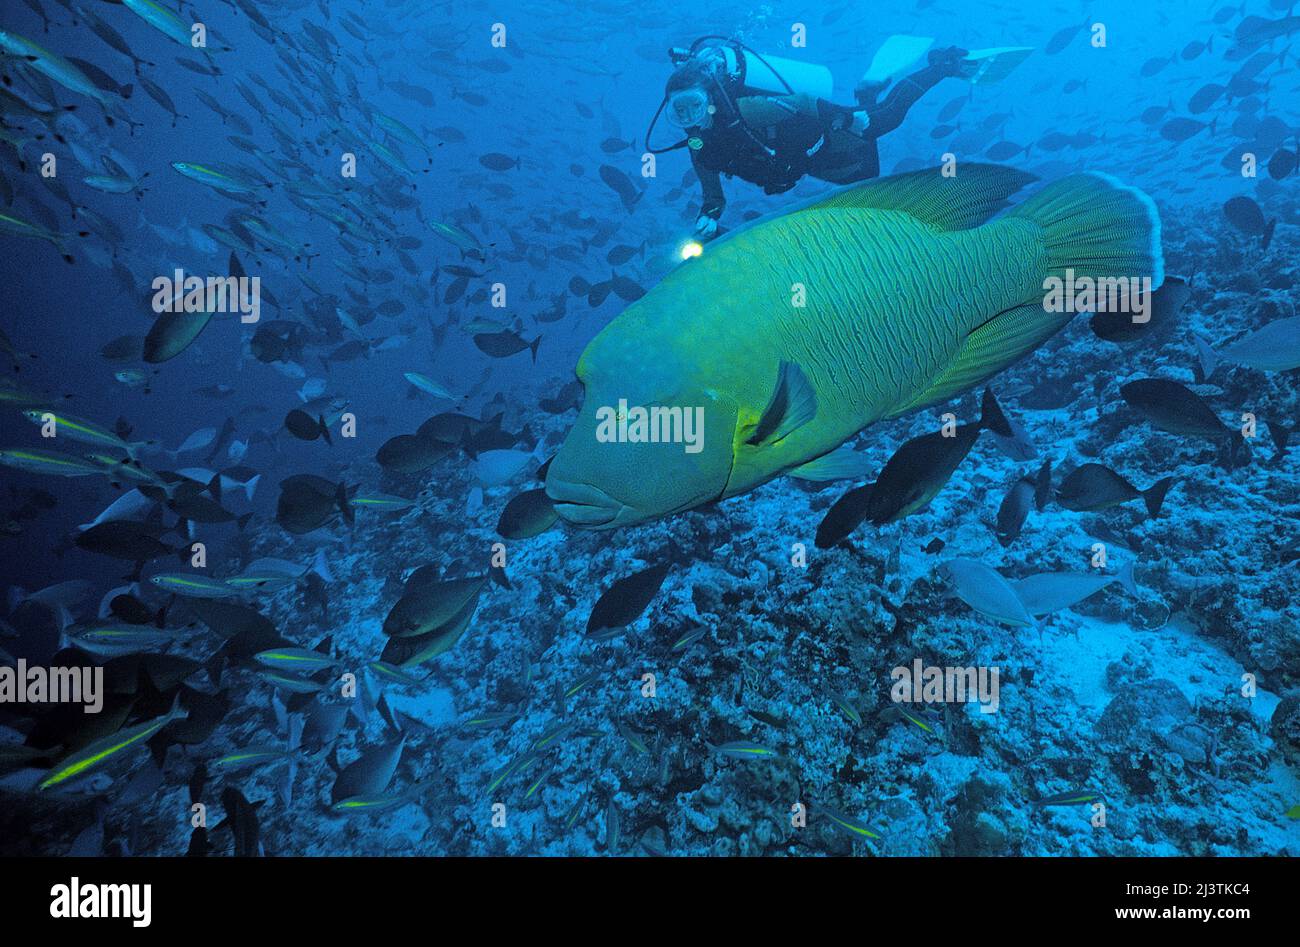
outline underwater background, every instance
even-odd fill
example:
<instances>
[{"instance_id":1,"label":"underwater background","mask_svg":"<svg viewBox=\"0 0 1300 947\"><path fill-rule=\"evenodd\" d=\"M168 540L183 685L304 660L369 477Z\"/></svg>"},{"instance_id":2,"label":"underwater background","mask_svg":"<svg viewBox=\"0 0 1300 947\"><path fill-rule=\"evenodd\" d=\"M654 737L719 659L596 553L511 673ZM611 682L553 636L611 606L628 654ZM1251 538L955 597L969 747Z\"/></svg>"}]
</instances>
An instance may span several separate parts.
<instances>
[{"instance_id":1,"label":"underwater background","mask_svg":"<svg viewBox=\"0 0 1300 947\"><path fill-rule=\"evenodd\" d=\"M1300 850L1300 496L1290 438L1298 422L1299 15L1281 2L583 3L203 0L182 5L26 0L0 13L0 325L4 333L0 549L6 598L0 660L105 668L105 710L0 703L0 851L5 854L874 855L1286 855ZM579 416L575 364L594 335L681 266L701 204L686 150L659 155L647 177L644 139L672 68L667 51L709 33L740 39L757 51L830 68L841 104L888 35L933 36L937 46L1035 48L998 84L943 80L879 143L882 175L977 161L1019 169L1044 182L1092 170L1144 191L1158 210L1168 292L1146 330L1108 332L1085 313L988 383L1015 436L980 435L927 503L885 523L857 520L822 544L846 492L874 479L901 446L955 418L979 418L984 387L868 428L850 443L868 475L826 482L782 476L722 502L606 532L557 523L539 474ZM219 312L174 355L158 360L152 282L176 271L261 278L259 321ZM999 705L897 703L892 670L922 666L999 669ZM781 212L830 188L808 178L784 195L725 179L728 227ZM1056 575L1059 606L1012 621L981 596L1038 575ZM1097 503L1059 502L1063 478L1091 463L1110 469ZM1120 389L1143 378L1177 382L1146 412ZM663 316L686 326L738 285L726 284ZM101 426L77 437L41 437L45 413ZM88 748L113 748L64 779L59 772ZM206 49L181 43L195 21L206 26ZM206 565L192 569L192 541L205 544ZM132 523L85 539L92 523Z\"/></svg>"}]
</instances>

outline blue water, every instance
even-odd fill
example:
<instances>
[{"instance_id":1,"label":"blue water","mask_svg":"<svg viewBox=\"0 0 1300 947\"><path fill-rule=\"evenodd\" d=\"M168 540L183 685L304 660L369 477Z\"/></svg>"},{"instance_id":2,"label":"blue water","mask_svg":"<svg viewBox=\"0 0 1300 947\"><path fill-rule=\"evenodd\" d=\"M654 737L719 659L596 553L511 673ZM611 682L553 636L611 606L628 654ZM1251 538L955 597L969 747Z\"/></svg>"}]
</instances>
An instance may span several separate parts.
<instances>
[{"instance_id":1,"label":"blue water","mask_svg":"<svg viewBox=\"0 0 1300 947\"><path fill-rule=\"evenodd\" d=\"M0 14L0 30L99 68L121 88L88 95L52 81L21 55L0 59L0 76L36 113L4 100L0 213L59 236L56 242L0 228L0 315L11 401L0 414L0 449L93 451L41 430L20 412L36 408L129 430L146 470L261 476L251 497L229 484L219 499L235 521L186 527L163 497L156 515L170 545L206 544L205 576L234 577L268 556L321 572L227 599L262 613L288 643L335 659L298 697L262 677L250 654L212 665L225 637L149 576L188 567L169 555L143 565L77 547L75 537L132 484L109 472L69 478L3 466L4 661L106 663L74 648L77 631L107 619L110 591L134 595L174 636L165 651L195 664L162 687L136 654L110 659L130 680L121 728L165 713L175 692L224 695L230 706L205 741L122 752L80 785L36 788L69 754L103 736L46 708L0 708L0 745L48 751L0 770L0 851L27 854L183 854L193 842L188 784L201 763L211 852L230 855L225 789L257 802L261 849L272 854L1074 855L1295 854L1299 846L1300 681L1295 459L1281 434L1297 423L1295 327L1277 338L1280 366L1264 369L1223 355L1233 341L1295 313L1300 127L1290 3L1072 3L590 4L330 3L253 3L270 29L253 24L246 0L187 5L179 19L208 27L207 51L184 47L120 4L87 7L145 62L139 69L93 30L78 6L30 0ZM830 484L780 477L722 503L604 533L555 524L535 538L502 540L497 521L575 424L575 404L547 410L595 334L678 267L700 211L700 188L684 149L646 157L645 134L672 68L666 51L716 32L763 53L827 67L841 105L888 35L930 36L936 48L1034 47L1002 82L940 81L879 144L882 174L991 161L1049 180L1098 171L1146 194L1159 216L1165 272L1191 289L1171 319L1124 345L1098 339L1084 316L989 383L1032 447L1012 459L986 434L928 505L893 524L862 524L831 550L814 548L817 525L846 490L872 480L905 440L978 415L979 391L870 427L854 444L870 473ZM264 290L258 325L218 312L191 346L164 363L103 357L107 342L151 331L150 283L173 272L224 277L232 254ZM384 621L418 566L433 565L444 579L482 575L503 541L507 580L486 582L460 639L395 682L366 667L385 649ZM942 564L970 558L1011 581L1044 572L1087 572L1097 542L1137 576L1021 628L972 608ZM1108 465L1143 491L1165 476L1176 480L1157 518L1139 500L1085 513L1049 501L1006 546L994 534L1003 496L1046 460L1060 478L1089 461ZM1234 466L1216 441L1156 429L1124 402L1119 386L1147 376L1179 381L1234 430L1252 413L1249 460ZM891 702L891 669L924 665L1000 669L998 712L960 701L917 710ZM312 473L363 497L403 497L405 509L362 507L299 536L276 521L281 480ZM491 445L449 441L417 472L384 470L376 452L437 414L454 411L500 427ZM586 634L594 603L617 580L668 561L668 575L620 636ZM831 186L808 177L781 195L725 177L727 230L805 202ZM394 772L366 783L367 812L337 812L337 767L404 739ZM347 703L345 722L321 744L294 750L295 721ZM283 418L305 405L327 419L333 444L292 436ZM184 177L174 162L236 170L237 194ZM281 359L257 357L269 322L302 336ZM271 745L285 754L242 769L216 763L236 749ZM675 318L685 327L719 304L707 284ZM231 423L231 438L173 455L191 434ZM139 191L107 194L84 179L121 171ZM1237 197L1260 209L1267 233L1224 206ZM501 477L488 473L482 450L514 450ZM450 225L478 248L466 255L432 225ZM415 371L452 397L420 392L402 376ZM176 120L143 88L147 78L175 102ZM89 584L32 601L29 595L74 578ZM271 238L230 225L242 215L264 223ZM671 144L680 133L661 119L651 144ZM626 202L608 181L623 174L636 199ZM494 332L521 350L489 353Z\"/></svg>"}]
</instances>

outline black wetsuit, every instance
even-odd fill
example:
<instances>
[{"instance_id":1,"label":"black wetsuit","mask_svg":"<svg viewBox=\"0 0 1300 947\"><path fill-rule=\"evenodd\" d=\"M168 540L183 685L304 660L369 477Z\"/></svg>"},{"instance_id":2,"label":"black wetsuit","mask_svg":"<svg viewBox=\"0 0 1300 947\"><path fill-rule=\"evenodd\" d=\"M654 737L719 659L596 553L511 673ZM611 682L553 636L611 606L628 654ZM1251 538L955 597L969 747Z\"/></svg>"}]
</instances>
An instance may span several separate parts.
<instances>
[{"instance_id":1,"label":"black wetsuit","mask_svg":"<svg viewBox=\"0 0 1300 947\"><path fill-rule=\"evenodd\" d=\"M766 194L778 194L790 189L806 174L839 185L876 177L880 172L877 139L900 126L912 104L944 78L958 74L950 64L934 64L898 81L880 103L865 108L868 126L859 132L850 131L851 109L805 95L770 95L744 96L735 102L745 121L732 110L717 109L712 126L696 133L703 146L691 151L692 162L703 189L702 215L718 220L726 204L720 175L735 176L763 187Z\"/></svg>"}]
</instances>

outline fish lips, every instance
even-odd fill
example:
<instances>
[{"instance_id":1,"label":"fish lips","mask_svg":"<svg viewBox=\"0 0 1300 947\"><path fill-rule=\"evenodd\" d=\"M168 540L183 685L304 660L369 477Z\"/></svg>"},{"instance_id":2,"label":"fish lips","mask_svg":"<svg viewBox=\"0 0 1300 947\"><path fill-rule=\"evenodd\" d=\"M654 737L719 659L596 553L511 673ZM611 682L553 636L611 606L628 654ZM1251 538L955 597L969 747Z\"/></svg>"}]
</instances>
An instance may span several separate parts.
<instances>
[{"instance_id":1,"label":"fish lips","mask_svg":"<svg viewBox=\"0 0 1300 947\"><path fill-rule=\"evenodd\" d=\"M547 477L546 491L559 517L571 525L589 529L612 528L621 524L619 520L632 512L630 508L598 488L585 483L574 483Z\"/></svg>"}]
</instances>

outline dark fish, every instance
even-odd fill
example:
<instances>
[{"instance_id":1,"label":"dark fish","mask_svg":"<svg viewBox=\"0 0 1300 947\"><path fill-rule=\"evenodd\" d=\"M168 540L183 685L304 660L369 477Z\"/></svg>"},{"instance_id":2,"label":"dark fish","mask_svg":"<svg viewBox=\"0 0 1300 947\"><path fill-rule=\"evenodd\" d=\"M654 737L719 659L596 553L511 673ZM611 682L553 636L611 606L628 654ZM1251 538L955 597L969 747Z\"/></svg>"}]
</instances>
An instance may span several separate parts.
<instances>
[{"instance_id":1,"label":"dark fish","mask_svg":"<svg viewBox=\"0 0 1300 947\"><path fill-rule=\"evenodd\" d=\"M365 749L358 758L345 767L339 767L337 760L337 751L326 760L338 774L331 791L331 803L362 796L374 796L383 793L394 776L404 748L405 740L404 736L390 743Z\"/></svg>"},{"instance_id":2,"label":"dark fish","mask_svg":"<svg viewBox=\"0 0 1300 947\"><path fill-rule=\"evenodd\" d=\"M1199 114L1208 110L1227 90L1225 86L1215 83L1210 83L1201 87L1190 99L1188 105L1188 111L1192 114Z\"/></svg>"},{"instance_id":3,"label":"dark fish","mask_svg":"<svg viewBox=\"0 0 1300 947\"><path fill-rule=\"evenodd\" d=\"M476 602L486 583L486 576L452 579L440 579L434 566L426 565L416 570L407 581L403 595L388 613L383 624L384 633L390 637L412 638L428 634L443 627L455 618L469 605Z\"/></svg>"},{"instance_id":4,"label":"dark fish","mask_svg":"<svg viewBox=\"0 0 1300 947\"><path fill-rule=\"evenodd\" d=\"M590 615L586 628L587 635L591 636L609 629L620 629L632 623L643 613L657 594L671 567L671 563L664 563L615 581L597 600Z\"/></svg>"},{"instance_id":5,"label":"dark fish","mask_svg":"<svg viewBox=\"0 0 1300 947\"><path fill-rule=\"evenodd\" d=\"M1178 143L1188 140L1203 130L1210 127L1213 133L1213 123L1208 124L1197 120L1183 117L1177 117L1165 123L1162 127L1160 132L1161 136L1167 140Z\"/></svg>"},{"instance_id":6,"label":"dark fish","mask_svg":"<svg viewBox=\"0 0 1300 947\"><path fill-rule=\"evenodd\" d=\"M629 141L625 141L616 137L610 137L601 142L600 148L603 152L609 154L614 154L626 150L635 148L635 140Z\"/></svg>"},{"instance_id":7,"label":"dark fish","mask_svg":"<svg viewBox=\"0 0 1300 947\"><path fill-rule=\"evenodd\" d=\"M1140 75L1143 77L1150 77L1155 75L1173 62L1172 57L1154 57L1146 61L1140 69Z\"/></svg>"},{"instance_id":8,"label":"dark fish","mask_svg":"<svg viewBox=\"0 0 1300 947\"><path fill-rule=\"evenodd\" d=\"M260 829L256 813L262 802L250 803L238 789L229 786L222 791L221 800L227 817L215 827L214 832L228 826L232 834L234 847L234 856L239 857L255 857L264 854L260 840Z\"/></svg>"},{"instance_id":9,"label":"dark fish","mask_svg":"<svg viewBox=\"0 0 1300 947\"><path fill-rule=\"evenodd\" d=\"M478 159L480 164L487 169L499 172L521 167L521 158L517 157L513 159L501 153L489 153L482 156Z\"/></svg>"},{"instance_id":10,"label":"dark fish","mask_svg":"<svg viewBox=\"0 0 1300 947\"><path fill-rule=\"evenodd\" d=\"M867 516L872 486L868 484L850 490L833 504L817 528L815 539L815 548L824 549L831 548L852 533Z\"/></svg>"},{"instance_id":11,"label":"dark fish","mask_svg":"<svg viewBox=\"0 0 1300 947\"><path fill-rule=\"evenodd\" d=\"M336 484L324 478L308 474L292 475L281 481L275 521L289 532L302 535L325 525L339 512L350 525L355 520L348 490L342 482Z\"/></svg>"},{"instance_id":12,"label":"dark fish","mask_svg":"<svg viewBox=\"0 0 1300 947\"><path fill-rule=\"evenodd\" d=\"M868 517L875 525L882 525L902 518L923 507L941 490L972 448L981 430L989 429L1005 437L1012 437L1014 432L990 390L985 389L980 420L976 424L959 425L952 436L944 436L944 431L937 431L911 439L900 447L885 465L868 500Z\"/></svg>"},{"instance_id":13,"label":"dark fish","mask_svg":"<svg viewBox=\"0 0 1300 947\"><path fill-rule=\"evenodd\" d=\"M145 562L179 552L161 541L162 528L146 523L127 520L111 520L96 525L79 533L74 541L76 546L84 550L132 562Z\"/></svg>"},{"instance_id":14,"label":"dark fish","mask_svg":"<svg viewBox=\"0 0 1300 947\"><path fill-rule=\"evenodd\" d=\"M610 165L601 165L599 169L599 175L602 181L618 195L626 210L631 214L644 192L638 191L630 178L622 171Z\"/></svg>"},{"instance_id":15,"label":"dark fish","mask_svg":"<svg viewBox=\"0 0 1300 947\"><path fill-rule=\"evenodd\" d=\"M606 258L608 263L613 266L620 266L626 263L639 253L644 256L645 245L644 243L639 247L635 247L628 245L618 245L614 247L607 253ZM584 295L582 292L575 295Z\"/></svg>"},{"instance_id":16,"label":"dark fish","mask_svg":"<svg viewBox=\"0 0 1300 947\"><path fill-rule=\"evenodd\" d=\"M994 161L1005 161L1029 149L1012 141L1004 140L994 143L986 151L984 156Z\"/></svg>"},{"instance_id":17,"label":"dark fish","mask_svg":"<svg viewBox=\"0 0 1300 947\"><path fill-rule=\"evenodd\" d=\"M1270 177L1275 180L1281 180L1293 174L1297 167L1297 152L1280 149L1270 158L1267 167Z\"/></svg>"},{"instance_id":18,"label":"dark fish","mask_svg":"<svg viewBox=\"0 0 1300 947\"><path fill-rule=\"evenodd\" d=\"M1002 546L1007 546L1019 536L1032 506L1035 492L1035 481L1028 477L1023 477L1014 484L1001 503L996 517L996 535Z\"/></svg>"},{"instance_id":19,"label":"dark fish","mask_svg":"<svg viewBox=\"0 0 1300 947\"><path fill-rule=\"evenodd\" d=\"M1149 107L1142 112L1139 118L1142 123L1148 125L1153 125L1160 121L1166 114L1172 110L1172 104L1163 106L1153 106Z\"/></svg>"},{"instance_id":20,"label":"dark fish","mask_svg":"<svg viewBox=\"0 0 1300 947\"><path fill-rule=\"evenodd\" d=\"M1227 427L1203 399L1181 384L1168 379L1148 378L1130 382L1120 387L1121 394L1127 403L1137 409L1155 426L1169 433L1220 440L1229 439L1236 441L1241 439L1241 433Z\"/></svg>"},{"instance_id":21,"label":"dark fish","mask_svg":"<svg viewBox=\"0 0 1300 947\"><path fill-rule=\"evenodd\" d=\"M1083 26L1069 26L1059 30L1053 35L1045 46L1044 51L1046 55L1054 55L1064 50L1070 42L1081 30Z\"/></svg>"},{"instance_id":22,"label":"dark fish","mask_svg":"<svg viewBox=\"0 0 1300 947\"><path fill-rule=\"evenodd\" d=\"M1081 466L1065 477L1057 491L1057 500L1066 509L1077 512L1091 512L1110 508L1137 498L1142 498L1151 517L1158 516L1167 492L1174 482L1172 477L1163 478L1145 491L1139 490L1124 478L1109 468L1097 463L1089 463Z\"/></svg>"},{"instance_id":23,"label":"dark fish","mask_svg":"<svg viewBox=\"0 0 1300 947\"><path fill-rule=\"evenodd\" d=\"M634 302L645 295L646 290L633 280L617 274L612 274L609 283L615 295L626 302Z\"/></svg>"},{"instance_id":24,"label":"dark fish","mask_svg":"<svg viewBox=\"0 0 1300 947\"><path fill-rule=\"evenodd\" d=\"M503 511L496 527L498 534L507 539L518 540L534 537L548 530L558 518L550 499L546 494L545 488L537 488L520 494L512 498Z\"/></svg>"},{"instance_id":25,"label":"dark fish","mask_svg":"<svg viewBox=\"0 0 1300 947\"><path fill-rule=\"evenodd\" d=\"M285 416L284 427L296 438L307 441L312 441L323 438L328 445L332 446L332 439L323 416L315 418L300 409L293 409Z\"/></svg>"},{"instance_id":26,"label":"dark fish","mask_svg":"<svg viewBox=\"0 0 1300 947\"><path fill-rule=\"evenodd\" d=\"M427 469L451 451L451 446L432 437L418 433L413 435L398 435L385 442L378 450L376 460L384 469L403 474L417 473Z\"/></svg>"},{"instance_id":27,"label":"dark fish","mask_svg":"<svg viewBox=\"0 0 1300 947\"><path fill-rule=\"evenodd\" d=\"M1257 236L1261 238L1262 248L1267 249L1277 220L1266 222L1262 209L1252 198L1239 195L1228 200L1223 206L1225 217L1236 229L1249 236Z\"/></svg>"},{"instance_id":28,"label":"dark fish","mask_svg":"<svg viewBox=\"0 0 1300 947\"><path fill-rule=\"evenodd\" d=\"M941 123L947 123L954 119L964 106L969 100L969 96L963 94L947 102L940 110L935 119Z\"/></svg>"},{"instance_id":29,"label":"dark fish","mask_svg":"<svg viewBox=\"0 0 1300 947\"><path fill-rule=\"evenodd\" d=\"M494 358L505 358L526 350L531 351L533 361L536 362L538 346L541 340L540 334L531 342L527 342L518 334L510 329L492 333L478 333L473 336L474 343L479 350Z\"/></svg>"},{"instance_id":30,"label":"dark fish","mask_svg":"<svg viewBox=\"0 0 1300 947\"><path fill-rule=\"evenodd\" d=\"M1168 329L1191 295L1191 289L1182 278L1169 276L1152 295L1150 303L1149 321L1143 323L1134 321L1132 313L1115 310L1095 312L1089 322L1098 338L1117 343L1127 343L1142 338L1148 331Z\"/></svg>"}]
</instances>

